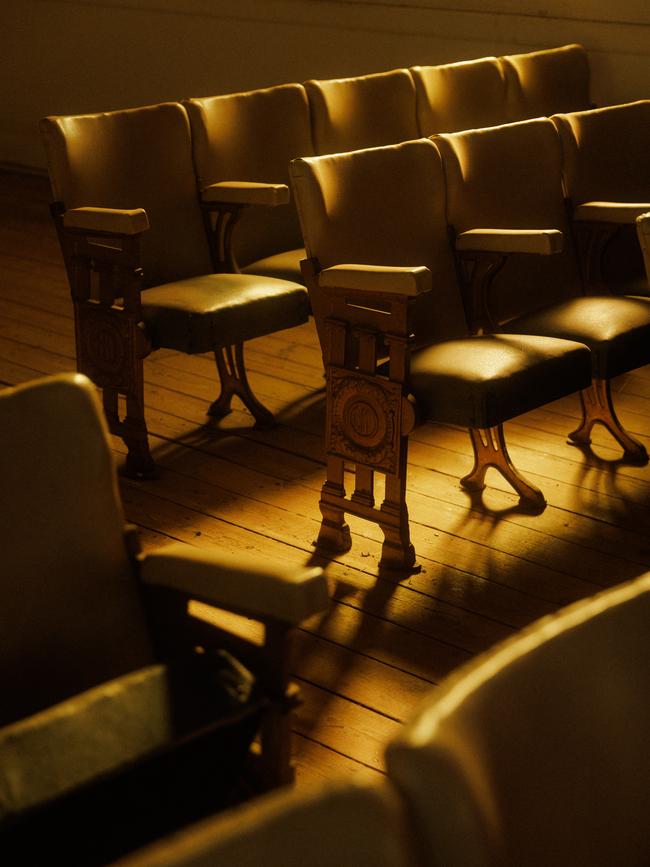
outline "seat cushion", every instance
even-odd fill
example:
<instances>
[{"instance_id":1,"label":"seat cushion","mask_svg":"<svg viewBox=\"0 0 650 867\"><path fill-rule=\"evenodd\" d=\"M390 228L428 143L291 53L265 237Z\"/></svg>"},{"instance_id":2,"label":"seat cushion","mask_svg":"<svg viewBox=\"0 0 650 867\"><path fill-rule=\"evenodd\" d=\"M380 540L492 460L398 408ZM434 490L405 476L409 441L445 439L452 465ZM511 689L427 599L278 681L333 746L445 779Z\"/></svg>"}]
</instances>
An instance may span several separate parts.
<instances>
[{"instance_id":1,"label":"seat cushion","mask_svg":"<svg viewBox=\"0 0 650 867\"><path fill-rule=\"evenodd\" d=\"M192 354L206 352L218 347L237 343L304 323L308 317L308 298L305 288L293 282L266 277L224 273L206 275L166 284L142 292L143 316L155 348L165 347Z\"/></svg>"},{"instance_id":2,"label":"seat cushion","mask_svg":"<svg viewBox=\"0 0 650 867\"><path fill-rule=\"evenodd\" d=\"M594 377L611 378L650 362L650 304L646 299L605 296L588 296L573 299L511 320L504 329L510 332L544 335L578 341L587 345L592 350Z\"/></svg>"},{"instance_id":3,"label":"seat cushion","mask_svg":"<svg viewBox=\"0 0 650 867\"><path fill-rule=\"evenodd\" d=\"M300 261L306 258L306 252L304 247L279 253L253 262L242 269L243 273L266 276L301 283L303 282L300 266Z\"/></svg>"},{"instance_id":4,"label":"seat cushion","mask_svg":"<svg viewBox=\"0 0 650 867\"><path fill-rule=\"evenodd\" d=\"M591 361L588 349L577 342L520 335L495 335L475 336L437 343L415 353L412 360L410 384L422 419L452 423L467 427L488 428L542 405L588 386L591 378Z\"/></svg>"}]
</instances>

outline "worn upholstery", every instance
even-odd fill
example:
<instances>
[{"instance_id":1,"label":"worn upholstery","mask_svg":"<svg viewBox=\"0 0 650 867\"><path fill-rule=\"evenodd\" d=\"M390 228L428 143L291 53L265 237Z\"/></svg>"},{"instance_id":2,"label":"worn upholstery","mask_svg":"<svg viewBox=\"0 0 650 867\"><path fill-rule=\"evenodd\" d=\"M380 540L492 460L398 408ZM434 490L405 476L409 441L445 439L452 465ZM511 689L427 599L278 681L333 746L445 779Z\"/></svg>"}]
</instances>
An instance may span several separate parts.
<instances>
[{"instance_id":1,"label":"worn upholstery","mask_svg":"<svg viewBox=\"0 0 650 867\"><path fill-rule=\"evenodd\" d=\"M601 378L609 378L650 361L650 305L635 299L585 297L582 292L575 252L570 241L561 182L561 147L554 125L550 120L542 118L495 128L440 136L435 138L443 156L447 178L449 222L460 232L479 227L557 229L566 235L563 252L547 257L521 257L512 270L507 265L496 279L492 292L492 310L504 329L512 333L537 334L582 342L592 349L594 373Z\"/></svg>"},{"instance_id":2,"label":"worn upholstery","mask_svg":"<svg viewBox=\"0 0 650 867\"><path fill-rule=\"evenodd\" d=\"M349 78L307 81L304 85L309 98L315 154L331 154L358 149L391 144L415 138L419 135L416 107L415 87L410 74L405 68L391 71Z\"/></svg>"},{"instance_id":3,"label":"worn upholstery","mask_svg":"<svg viewBox=\"0 0 650 867\"><path fill-rule=\"evenodd\" d=\"M194 155L200 190L212 184L225 181L242 181L281 184L288 184L288 164L292 158L313 155L309 107L304 88L298 84L288 84L264 89L199 99L189 99L185 103L191 123ZM293 203L269 208L252 207L246 209L234 235L234 252L239 265L250 273L266 274L300 281L299 261L304 255L298 220ZM289 270L289 261L285 259L281 269L267 258L283 255L288 251L296 251Z\"/></svg>"},{"instance_id":4,"label":"worn upholstery","mask_svg":"<svg viewBox=\"0 0 650 867\"><path fill-rule=\"evenodd\" d=\"M571 44L560 47L500 57L506 81L509 120L515 121L569 111L578 111L590 108L590 71L587 53L581 45Z\"/></svg>"},{"instance_id":5,"label":"worn upholstery","mask_svg":"<svg viewBox=\"0 0 650 867\"><path fill-rule=\"evenodd\" d=\"M434 854L430 864L460 867L579 865L606 867L616 863L637 867L647 864L649 850L650 772L650 661L650 575L578 603L537 623L462 668L424 702L386 751L389 776L409 800L422 851Z\"/></svg>"},{"instance_id":6,"label":"worn upholstery","mask_svg":"<svg viewBox=\"0 0 650 867\"><path fill-rule=\"evenodd\" d=\"M420 135L429 136L435 134L500 124L508 121L505 79L501 64L494 56L481 59L435 66L417 66L410 69L416 87L418 125Z\"/></svg>"},{"instance_id":7,"label":"worn upholstery","mask_svg":"<svg viewBox=\"0 0 650 867\"><path fill-rule=\"evenodd\" d=\"M360 289L358 272L365 269L368 291L385 291L389 275L369 266L401 266L392 291L413 294L414 280L407 280L405 289L402 269L423 267L430 270L432 291L418 294L415 320L415 340L423 348L412 356L410 383L423 416L470 426L490 426L589 384L589 354L580 344L522 337L513 338L469 337L448 236L445 215L445 189L441 157L436 147L427 139L397 145L294 162L291 169L308 252L324 270L324 286L330 285L332 267L358 265L349 286Z\"/></svg>"},{"instance_id":8,"label":"worn upholstery","mask_svg":"<svg viewBox=\"0 0 650 867\"><path fill-rule=\"evenodd\" d=\"M347 780L299 793L283 792L260 799L255 803L201 824L183 834L161 842L119 863L116 867L213 867L220 864L236 867L257 867L262 862L270 867L405 867L412 864L410 841L403 823L401 807L395 794L386 783L363 783Z\"/></svg>"},{"instance_id":9,"label":"worn upholstery","mask_svg":"<svg viewBox=\"0 0 650 867\"><path fill-rule=\"evenodd\" d=\"M41 121L54 195L65 206L64 226L92 232L137 226L141 233L141 255L143 271L143 315L156 345L186 352L202 352L303 323L309 317L306 293L295 283L260 278L214 274L196 187L189 121L184 107L176 103L166 103L154 106L94 115L46 118ZM272 180L286 181L286 167L280 172L283 156L276 156ZM104 209L127 209L118 227L116 215L104 214ZM295 245L299 239L294 231L290 244ZM257 181L257 174L241 180ZM205 142L201 154L208 151Z\"/></svg>"}]
</instances>

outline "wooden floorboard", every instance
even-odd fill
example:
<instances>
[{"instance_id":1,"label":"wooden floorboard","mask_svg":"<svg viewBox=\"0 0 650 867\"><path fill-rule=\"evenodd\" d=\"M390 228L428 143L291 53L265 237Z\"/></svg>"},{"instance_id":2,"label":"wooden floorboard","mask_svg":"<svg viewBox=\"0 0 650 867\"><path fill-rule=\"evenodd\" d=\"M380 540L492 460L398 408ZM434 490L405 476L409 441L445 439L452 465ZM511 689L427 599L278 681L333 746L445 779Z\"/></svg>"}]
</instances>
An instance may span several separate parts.
<instances>
[{"instance_id":1,"label":"wooden floorboard","mask_svg":"<svg viewBox=\"0 0 650 867\"><path fill-rule=\"evenodd\" d=\"M465 431L442 425L421 425L411 437L408 494L412 533L422 571L411 576L378 576L381 535L375 526L352 518L353 549L329 562L315 553L313 545L319 526L318 493L324 477L323 428L324 400L322 365L313 322L299 328L255 340L247 348L247 363L254 391L277 416L277 428L258 432L241 406L218 424L209 422L204 412L219 388L213 361L209 356L184 356L165 349L145 361L147 417L160 478L146 482L120 481L126 517L138 527L145 549L176 540L200 547L256 554L277 564L322 563L326 568L332 600L330 609L302 625L295 674L305 700L296 718L294 749L299 786L346 774L370 775L383 772L383 746L426 693L463 662L536 619L568 603L643 573L650 567L650 468L622 464L617 446L600 430L587 454L566 442L566 433L578 423L578 398L565 398L506 424L510 452L517 466L544 490L549 505L541 516L526 515L499 474L490 475L482 497L470 496L457 482L471 465L469 440ZM0 384L9 386L74 367L73 318L65 272L47 209L48 186L41 178L4 175L0 198ZM614 384L618 411L624 423L650 446L650 367L620 377ZM116 460L123 461L124 445L113 437Z\"/></svg>"}]
</instances>

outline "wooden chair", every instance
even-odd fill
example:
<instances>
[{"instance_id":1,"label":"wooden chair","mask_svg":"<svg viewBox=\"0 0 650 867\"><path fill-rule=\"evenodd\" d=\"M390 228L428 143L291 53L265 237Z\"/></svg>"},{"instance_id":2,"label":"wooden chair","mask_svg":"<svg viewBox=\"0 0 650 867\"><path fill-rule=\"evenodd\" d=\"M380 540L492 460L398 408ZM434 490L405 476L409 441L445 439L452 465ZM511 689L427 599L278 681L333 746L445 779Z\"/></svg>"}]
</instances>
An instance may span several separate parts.
<instances>
[{"instance_id":1,"label":"wooden chair","mask_svg":"<svg viewBox=\"0 0 650 867\"><path fill-rule=\"evenodd\" d=\"M458 235L457 247L469 267L475 268L471 288L474 306L473 325L477 330L533 334L579 341L591 348L593 361L592 384L581 392L583 416L580 426L568 435L572 442L587 447L594 424L601 423L623 447L625 460L644 464L648 458L645 446L623 428L615 413L610 386L611 378L650 362L650 306L646 300L584 294L577 259L571 240L562 187L562 155L560 141L552 121L542 118L499 127L434 137L443 157L447 182L448 221ZM507 257L494 250L492 235L514 228L549 236L558 230L564 234L564 251L553 257Z\"/></svg>"},{"instance_id":2,"label":"wooden chair","mask_svg":"<svg viewBox=\"0 0 650 867\"><path fill-rule=\"evenodd\" d=\"M301 282L300 260L305 257L298 219L294 204L289 202L288 165L292 158L313 155L309 109L305 88L298 84L287 84L270 88L207 98L187 100L184 104L190 118L194 159L202 200L212 231L217 230L217 242L213 248L225 251L225 261L217 262L217 270L239 271Z\"/></svg>"},{"instance_id":3,"label":"wooden chair","mask_svg":"<svg viewBox=\"0 0 650 867\"><path fill-rule=\"evenodd\" d=\"M269 867L403 867L413 867L412 849L397 795L386 783L362 783L341 780L307 793L274 793L218 818L206 822L174 838L165 840L119 863L119 867L214 867L221 864L231 867L255 867L262 862Z\"/></svg>"},{"instance_id":4,"label":"wooden chair","mask_svg":"<svg viewBox=\"0 0 650 867\"><path fill-rule=\"evenodd\" d=\"M650 209L650 169L647 164L650 145L650 100L644 100L628 104L556 115L552 118L562 142L564 186L569 202L586 284L590 290L601 292L613 289L626 294L649 294L650 290L642 264L636 232L636 220Z\"/></svg>"},{"instance_id":5,"label":"wooden chair","mask_svg":"<svg viewBox=\"0 0 650 867\"><path fill-rule=\"evenodd\" d=\"M585 347L572 342L508 335L469 337L447 233L444 174L439 152L427 139L398 145L326 157L296 160L290 168L308 256L304 269L322 342L327 374L327 478L319 501L323 517L318 545L340 551L350 547L350 534L343 515L347 512L378 523L384 534L381 568L412 568L415 556L409 535L406 489L408 435L418 421L433 420L469 427L475 455L474 468L460 483L473 491L483 488L486 469L494 465L517 491L525 507L540 510L545 502L542 493L518 474L508 456L501 425L506 420L589 384L589 356ZM375 507L375 473L385 475L385 499L379 508ZM345 462L355 467L354 492L347 498L344 477Z\"/></svg>"},{"instance_id":6,"label":"wooden chair","mask_svg":"<svg viewBox=\"0 0 650 867\"><path fill-rule=\"evenodd\" d=\"M578 865L643 867L647 863L650 846L650 744L647 737L650 726L650 639L647 626L650 615L650 576L646 576L576 604L537 623L463 667L428 698L386 750L388 775L409 804L414 839L431 864L459 867Z\"/></svg>"},{"instance_id":7,"label":"wooden chair","mask_svg":"<svg viewBox=\"0 0 650 867\"><path fill-rule=\"evenodd\" d=\"M571 44L560 47L504 56L500 58L505 77L510 121L516 121L543 116L548 116L560 112L585 110L592 107L590 96L590 70L588 56L584 47L578 44Z\"/></svg>"},{"instance_id":8,"label":"wooden chair","mask_svg":"<svg viewBox=\"0 0 650 867\"><path fill-rule=\"evenodd\" d=\"M288 281L250 275L215 273L196 189L188 117L181 104L169 103L130 110L69 117L50 117L41 121L55 202L53 212L69 277L75 311L77 367L103 389L103 402L111 431L123 438L128 448L127 473L148 476L153 470L144 415L143 360L155 348L164 347L188 353L214 352L221 383L221 394L208 411L217 418L229 412L233 395L238 395L259 424L269 424L273 417L251 392L244 363L244 341L307 321L308 301L304 288ZM213 262L219 265L223 257L217 254Z\"/></svg>"},{"instance_id":9,"label":"wooden chair","mask_svg":"<svg viewBox=\"0 0 650 867\"><path fill-rule=\"evenodd\" d=\"M81 374L63 374L0 393L0 469L6 506L0 532L4 572L0 585L0 628L2 633L0 735L0 848L6 863L88 865L102 863L228 803L241 791L242 772L252 737L260 731L261 754L257 777L246 776L247 785L275 785L291 780L290 750L291 712L297 697L289 678L292 636L300 621L327 606L327 586L320 569L274 568L250 558L235 558L177 543L142 555L133 529L125 528L106 427L93 385ZM265 629L261 646L189 615L189 598L260 621Z\"/></svg>"},{"instance_id":10,"label":"wooden chair","mask_svg":"<svg viewBox=\"0 0 650 867\"><path fill-rule=\"evenodd\" d=\"M419 132L423 136L506 123L508 119L505 78L502 66L495 56L481 59L435 66L417 66L409 69L415 83Z\"/></svg>"},{"instance_id":11,"label":"wooden chair","mask_svg":"<svg viewBox=\"0 0 650 867\"><path fill-rule=\"evenodd\" d=\"M396 69L390 71L355 77L327 80L308 80L304 85L309 99L315 154L330 154L399 142L418 137L415 89L412 77L407 69Z\"/></svg>"}]
</instances>

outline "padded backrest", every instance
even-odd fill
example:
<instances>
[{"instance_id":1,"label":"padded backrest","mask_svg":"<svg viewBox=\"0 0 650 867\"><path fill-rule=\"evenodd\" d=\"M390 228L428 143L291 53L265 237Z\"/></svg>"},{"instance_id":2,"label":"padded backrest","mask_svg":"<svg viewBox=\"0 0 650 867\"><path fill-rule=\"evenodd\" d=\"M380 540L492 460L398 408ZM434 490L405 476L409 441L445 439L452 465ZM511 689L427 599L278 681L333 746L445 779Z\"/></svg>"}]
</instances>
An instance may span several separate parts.
<instances>
[{"instance_id":1,"label":"padded backrest","mask_svg":"<svg viewBox=\"0 0 650 867\"><path fill-rule=\"evenodd\" d=\"M418 341L458 336L467 331L446 231L444 175L438 151L430 141L424 139L397 145L295 161L291 166L291 174L308 255L316 258L322 268L338 264L354 264L429 267L433 276L433 292L419 298L422 305L417 334Z\"/></svg>"},{"instance_id":2,"label":"padded backrest","mask_svg":"<svg viewBox=\"0 0 650 867\"><path fill-rule=\"evenodd\" d=\"M542 116L548 116L560 112L584 110L590 107L590 73L588 57L584 48L577 43L561 47L501 57L506 81L510 120L514 121Z\"/></svg>"},{"instance_id":3,"label":"padded backrest","mask_svg":"<svg viewBox=\"0 0 650 867\"><path fill-rule=\"evenodd\" d=\"M558 130L562 144L564 176L567 194L575 206L589 201L650 202L650 99L627 104L568 114L555 115L552 119Z\"/></svg>"},{"instance_id":4,"label":"padded backrest","mask_svg":"<svg viewBox=\"0 0 650 867\"><path fill-rule=\"evenodd\" d=\"M273 867L398 867L412 865L409 836L403 830L401 811L394 794L387 785L340 781L325 788L302 792L284 791L268 795L220 817L205 822L120 862L120 867L213 867L220 864L232 867L258 867L262 864Z\"/></svg>"},{"instance_id":5,"label":"padded backrest","mask_svg":"<svg viewBox=\"0 0 650 867\"><path fill-rule=\"evenodd\" d=\"M576 295L581 291L577 265L570 239L562 187L560 142L552 122L547 119L537 119L492 128L442 135L433 138L443 157L447 188L447 220L457 233L477 228L528 229L557 229L565 233L563 253L551 256L512 256L495 280L492 293L494 313L501 319Z\"/></svg>"},{"instance_id":6,"label":"padded backrest","mask_svg":"<svg viewBox=\"0 0 650 867\"><path fill-rule=\"evenodd\" d=\"M416 87L417 111L420 134L424 136L501 124L508 121L507 110L505 80L501 64L495 57L488 57L477 60L434 66L417 66L410 69Z\"/></svg>"},{"instance_id":7,"label":"padded backrest","mask_svg":"<svg viewBox=\"0 0 650 867\"><path fill-rule=\"evenodd\" d=\"M415 138L419 135L416 110L415 89L410 73L405 68L386 72L350 78L304 82L310 105L314 145L316 154L329 154L396 143Z\"/></svg>"},{"instance_id":8,"label":"padded backrest","mask_svg":"<svg viewBox=\"0 0 650 867\"><path fill-rule=\"evenodd\" d=\"M608 867L613 864L646 865L650 848L650 738L650 630L650 575L577 604L537 623L507 643L483 655L448 681L422 706L387 751L388 773L410 800L423 843L445 867L476 867L480 865L523 865L539 867L557 864Z\"/></svg>"},{"instance_id":9,"label":"padded backrest","mask_svg":"<svg viewBox=\"0 0 650 867\"><path fill-rule=\"evenodd\" d=\"M288 165L291 159L313 155L309 106L304 88L298 84L287 84L270 88L200 99L191 99L185 103L191 122L195 163L200 188L222 181L245 181L288 184ZM238 263L243 266L263 257L303 246L294 204L272 208L256 207L247 208L234 234L234 249Z\"/></svg>"},{"instance_id":10,"label":"padded backrest","mask_svg":"<svg viewBox=\"0 0 650 867\"><path fill-rule=\"evenodd\" d=\"M72 374L42 380L0 393L0 471L4 506L0 535L2 578L0 582L0 686L3 697L0 707L0 724L16 719L153 660L133 569L126 552L123 535L123 518L105 422L92 385L84 376Z\"/></svg>"},{"instance_id":11,"label":"padded backrest","mask_svg":"<svg viewBox=\"0 0 650 867\"><path fill-rule=\"evenodd\" d=\"M165 103L158 105L108 113L46 118L40 123L47 154L54 199L63 202L66 209L87 206L118 208L145 208L151 228L142 234L142 258L145 285L149 286L210 272L212 268L197 195L192 157L189 122L184 108L179 103Z\"/></svg>"}]
</instances>

